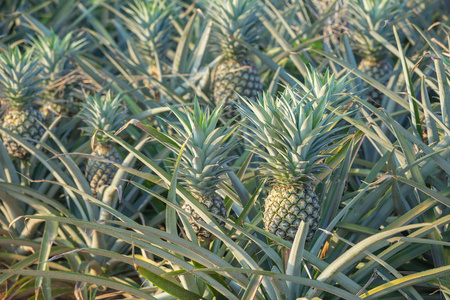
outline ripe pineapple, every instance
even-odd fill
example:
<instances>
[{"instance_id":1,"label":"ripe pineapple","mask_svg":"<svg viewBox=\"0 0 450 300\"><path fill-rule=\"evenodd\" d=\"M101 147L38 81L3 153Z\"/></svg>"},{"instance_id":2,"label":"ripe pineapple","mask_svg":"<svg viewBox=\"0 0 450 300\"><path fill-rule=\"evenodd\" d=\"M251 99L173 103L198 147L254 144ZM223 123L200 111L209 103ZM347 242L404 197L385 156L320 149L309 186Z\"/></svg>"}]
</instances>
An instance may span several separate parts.
<instances>
[{"instance_id":1,"label":"ripe pineapple","mask_svg":"<svg viewBox=\"0 0 450 300\"><path fill-rule=\"evenodd\" d=\"M6 111L2 121L2 127L8 130L26 140L31 139L36 141L40 140L45 131L42 125L44 119L38 109L33 105L42 91L41 82L39 75L42 70L38 66L36 59L33 55L32 49L23 53L16 47L0 54L0 97L2 100L2 110ZM11 156L24 160L28 159L32 155L7 134L2 133L3 144Z\"/></svg>"},{"instance_id":2,"label":"ripe pineapple","mask_svg":"<svg viewBox=\"0 0 450 300\"><path fill-rule=\"evenodd\" d=\"M225 99L225 117L230 118L236 115L234 102L239 102L240 98L237 94L256 101L257 96L262 93L262 87L261 80L255 68L252 63L248 58L248 52L246 48L240 44L237 40L243 40L254 46L259 44L260 25L256 15L259 10L257 1L253 0L214 0L210 14L215 25L214 32L222 57L214 72L213 85L213 97L216 105Z\"/></svg>"},{"instance_id":3,"label":"ripe pineapple","mask_svg":"<svg viewBox=\"0 0 450 300\"><path fill-rule=\"evenodd\" d=\"M301 221L310 222L307 242L311 240L318 227L320 215L320 206L319 199L315 192L315 188L318 182L317 175L329 166L323 163L326 156L325 150L333 147L332 143L340 137L339 127L332 128L341 119L328 111L326 107L332 99L328 93L319 98L313 97L305 92L292 89L287 89L277 97L265 93L255 104L250 101L244 101L247 106L239 105L240 112L251 122L247 127L249 132L248 140L252 143L254 150L264 161L260 163L261 171L272 182L272 187L265 201L264 222L267 231L289 241L293 241Z\"/></svg>"},{"instance_id":4,"label":"ripe pineapple","mask_svg":"<svg viewBox=\"0 0 450 300\"><path fill-rule=\"evenodd\" d=\"M75 65L68 59L69 55L79 54L86 42L84 39L73 40L72 33L69 33L61 39L52 30L49 35L39 35L31 41L32 43L39 62L43 69L42 76L43 74L46 89L45 94L45 102L41 109L42 113L47 120L51 120L51 111L68 116L72 116L77 112L77 108L70 90L74 85L79 83L83 78L77 70Z\"/></svg>"},{"instance_id":5,"label":"ripe pineapple","mask_svg":"<svg viewBox=\"0 0 450 300\"><path fill-rule=\"evenodd\" d=\"M117 163L121 163L122 159L114 146L106 137L102 132L97 132L97 130L101 130L109 132L118 130L123 123L126 111L121 105L119 97L113 98L109 91L106 95L102 96L97 95L93 96L87 96L81 112L82 117L87 126L82 128L85 133L91 136L95 136L95 147L91 154ZM95 197L102 186L110 184L118 168L112 164L89 159L86 168L86 177L90 184L93 193Z\"/></svg>"},{"instance_id":6,"label":"ripe pineapple","mask_svg":"<svg viewBox=\"0 0 450 300\"><path fill-rule=\"evenodd\" d=\"M232 157L228 157L228 153L235 147L235 143L230 141L232 134L235 130L236 126L231 124L232 120L222 126L218 125L219 120L223 107L223 101L210 113L209 108L201 109L196 99L193 114L187 111L183 114L173 107L172 111L179 121L181 125L168 124L178 133L172 137L176 144L164 143L175 155L178 155L183 144L187 141L186 147L183 152L181 159L179 171L179 177L180 181L205 208L210 213L226 218L226 208L223 198L217 193L218 185L222 181L221 176L233 170L225 165L235 159ZM213 235L205 229L198 225L198 221L202 221L202 219L189 204L185 203L182 208L190 214L190 222L200 242L204 242L209 240ZM225 225L223 221L216 219L221 226Z\"/></svg>"},{"instance_id":7,"label":"ripe pineapple","mask_svg":"<svg viewBox=\"0 0 450 300\"><path fill-rule=\"evenodd\" d=\"M389 52L378 42L370 36L369 31L373 31L379 34L389 41L391 44L395 44L393 37L392 27L387 24L388 20L393 23L398 25L409 13L407 6L408 1L396 0L348 0L348 20L350 31L350 35L353 47L362 59L358 66L360 70L369 75L381 83L385 85L388 81L393 68ZM365 83L363 87L368 88L367 95L372 102L377 106L381 106L382 97L382 93Z\"/></svg>"},{"instance_id":8,"label":"ripe pineapple","mask_svg":"<svg viewBox=\"0 0 450 300\"><path fill-rule=\"evenodd\" d=\"M142 62L134 62L137 64L145 63L145 66L139 65L146 69L146 74L161 82L163 64L166 59L167 52L173 45L172 37L174 28L171 22L178 9L175 2L169 3L165 0L136 0L127 7L123 8L127 15L127 18L123 20L128 29L133 32L138 50L144 61ZM161 96L160 91L151 82L148 78L144 78L143 83L149 90L154 100L161 101Z\"/></svg>"}]
</instances>

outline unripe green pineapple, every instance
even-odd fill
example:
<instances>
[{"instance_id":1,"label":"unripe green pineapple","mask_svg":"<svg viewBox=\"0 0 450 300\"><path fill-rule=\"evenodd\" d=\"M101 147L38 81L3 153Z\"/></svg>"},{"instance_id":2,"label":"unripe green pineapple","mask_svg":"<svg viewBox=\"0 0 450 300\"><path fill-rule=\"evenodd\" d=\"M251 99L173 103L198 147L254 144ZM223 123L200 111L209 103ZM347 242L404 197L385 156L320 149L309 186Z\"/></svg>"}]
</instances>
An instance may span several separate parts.
<instances>
[{"instance_id":1,"label":"unripe green pineapple","mask_svg":"<svg viewBox=\"0 0 450 300\"><path fill-rule=\"evenodd\" d=\"M271 233L290 241L294 239L296 233L301 221L310 222L307 240L311 240L318 227L320 212L320 205L319 200L314 191L314 188L310 186L278 185L274 185L265 201L264 222L266 230Z\"/></svg>"},{"instance_id":2,"label":"unripe green pineapple","mask_svg":"<svg viewBox=\"0 0 450 300\"><path fill-rule=\"evenodd\" d=\"M79 54L86 43L85 39L73 39L72 31L61 39L52 30L49 35L39 35L35 38L32 41L39 64L43 69L44 83L46 89L44 94L45 102L41 109L42 113L47 120L51 122L52 112L70 117L74 115L78 110L72 94L71 89L74 85L79 84L83 79L82 75L78 71L76 67L69 59L69 55Z\"/></svg>"},{"instance_id":3,"label":"unripe green pineapple","mask_svg":"<svg viewBox=\"0 0 450 300\"><path fill-rule=\"evenodd\" d=\"M219 195L214 192L208 195L202 196L193 193L195 198L203 205L206 210L215 215L217 215L223 218L227 218L225 202L223 198ZM204 220L200 216L190 205L185 203L182 207L184 210L190 214L190 223L199 240L203 242L206 241L212 237L212 234L204 228L197 223ZM225 222L216 218L220 226L225 227Z\"/></svg>"},{"instance_id":4,"label":"unripe green pineapple","mask_svg":"<svg viewBox=\"0 0 450 300\"><path fill-rule=\"evenodd\" d=\"M122 159L114 146L101 131L112 132L118 130L125 120L125 109L122 107L120 97L113 98L109 91L106 95L102 96L98 95L92 96L87 96L81 114L81 116L87 126L81 129L89 136L95 136L95 146L91 155L92 155L118 163L122 163ZM117 171L117 167L112 164L92 159L88 159L86 170L86 178L90 184L93 193L96 198L101 186L110 185Z\"/></svg>"},{"instance_id":5,"label":"unripe green pineapple","mask_svg":"<svg viewBox=\"0 0 450 300\"><path fill-rule=\"evenodd\" d=\"M326 16L326 18L324 21L324 26L323 30L325 35L329 35L334 44L340 43L340 38L343 33L347 31L347 17L346 19L347 4L348 0L313 0L312 2L317 11L318 15L317 18L320 19ZM325 38L328 39L328 37Z\"/></svg>"},{"instance_id":6,"label":"unripe green pineapple","mask_svg":"<svg viewBox=\"0 0 450 300\"><path fill-rule=\"evenodd\" d=\"M248 58L248 51L237 40L243 40L253 46L258 45L261 25L258 21L257 14L259 10L257 1L253 0L215 0L212 4L212 8L210 12L211 17L215 25L214 29L215 37L217 41L216 45L220 50L222 58L214 71L213 86L213 94L214 102L218 105L221 101L225 100L225 117L231 118L237 114L234 103L241 101L238 95L254 100L256 100L258 94L262 94L262 87L261 80L253 64Z\"/></svg>"},{"instance_id":7,"label":"unripe green pineapple","mask_svg":"<svg viewBox=\"0 0 450 300\"><path fill-rule=\"evenodd\" d=\"M165 63L167 63L167 53L173 46L174 27L171 22L179 9L175 1L159 0L135 0L127 6L123 8L127 17L123 19L126 26L134 35L133 40L135 43L141 59L137 59L134 63L142 69L145 69L145 73L139 75L145 75L142 81L143 85L148 88L153 99L159 101L161 100L161 94L158 88L153 84L149 76L161 82Z\"/></svg>"},{"instance_id":8,"label":"unripe green pineapple","mask_svg":"<svg viewBox=\"0 0 450 300\"><path fill-rule=\"evenodd\" d=\"M41 124L44 120L40 113L33 104L38 98L43 89L40 85L41 81L39 75L41 71L31 49L23 53L17 47L0 54L0 98L2 98L2 107L6 112L3 118L2 127L26 140L30 141L34 144L40 140L45 131ZM2 133L3 144L11 156L24 160L30 158L30 153L6 133Z\"/></svg>"},{"instance_id":9,"label":"unripe green pineapple","mask_svg":"<svg viewBox=\"0 0 450 300\"><path fill-rule=\"evenodd\" d=\"M114 176L117 171L117 167L112 164L89 159L87 164L86 171L86 177L90 185L92 191L95 196L97 196L97 192L101 187L106 185L110 185ZM95 146L94 150L91 154L117 163L121 163L122 159L119 153L116 148L112 145L105 145L100 143Z\"/></svg>"},{"instance_id":10,"label":"unripe green pineapple","mask_svg":"<svg viewBox=\"0 0 450 300\"><path fill-rule=\"evenodd\" d=\"M386 22L388 21L398 25L410 12L407 6L408 1L396 0L348 0L348 20L352 47L361 58L358 68L384 85L388 82L393 69L392 63L390 60L390 54L382 44L377 41L370 35L370 31L376 32L392 44L395 44L392 27ZM364 82L364 87L367 88L367 98L377 106L381 106L382 97L382 93L371 86Z\"/></svg>"},{"instance_id":11,"label":"unripe green pineapple","mask_svg":"<svg viewBox=\"0 0 450 300\"><path fill-rule=\"evenodd\" d=\"M389 75L393 72L393 66L391 62L387 59L383 59L379 61L374 61L366 59L362 59L358 66L358 69L370 76L384 85L388 83L389 79ZM383 95L381 92L374 88L369 87L364 81L364 87L368 89L367 94L372 103L377 107L381 107L381 102Z\"/></svg>"},{"instance_id":12,"label":"unripe green pineapple","mask_svg":"<svg viewBox=\"0 0 450 300\"><path fill-rule=\"evenodd\" d=\"M254 150L263 160L260 164L262 174L266 176L271 183L272 187L265 201L263 218L265 230L288 241L293 241L301 221L310 222L307 241L311 241L318 227L320 216L320 204L315 188L318 182L317 175L328 167L324 162L324 158L331 155L326 151L333 147L333 142L340 137L340 127L334 127L341 118L336 116L334 111L329 111L326 107L333 101L342 102L341 96L335 95L335 91L340 93L347 84L344 80L335 81L333 76L325 76L323 81L320 76L310 75L308 78L313 80L304 84L299 82L300 89L287 89L277 97L265 93L256 103L246 100L244 105L239 105L239 110L250 121L250 125L246 125L248 133L247 137Z\"/></svg>"},{"instance_id":13,"label":"unripe green pineapple","mask_svg":"<svg viewBox=\"0 0 450 300\"><path fill-rule=\"evenodd\" d=\"M224 179L220 177L233 170L226 164L236 159L227 155L236 145L234 142L230 141L236 128L236 124L232 125L230 120L222 126L218 124L223 107L223 103L219 104L211 113L208 108L201 109L196 99L193 114L187 111L184 115L175 108L170 109L178 119L180 124L168 123L178 133L171 137L175 143L163 142L177 156L180 151L182 146L186 141L186 145L181 157L180 165L178 174L180 181L186 188L203 206L210 213L226 218L226 209L224 200L217 192L219 183ZM190 214L190 223L199 240L205 242L212 238L212 234L197 223L204 220L199 215L189 204L185 203L182 208ZM225 223L216 218L219 224L224 227Z\"/></svg>"}]
</instances>

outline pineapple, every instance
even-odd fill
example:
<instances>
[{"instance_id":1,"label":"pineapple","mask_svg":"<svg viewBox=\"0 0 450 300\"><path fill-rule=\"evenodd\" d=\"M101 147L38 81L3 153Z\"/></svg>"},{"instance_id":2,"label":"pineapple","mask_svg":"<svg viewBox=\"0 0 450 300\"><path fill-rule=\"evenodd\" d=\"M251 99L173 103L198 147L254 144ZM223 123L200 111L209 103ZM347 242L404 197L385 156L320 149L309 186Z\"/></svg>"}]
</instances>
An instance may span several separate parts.
<instances>
[{"instance_id":1,"label":"pineapple","mask_svg":"<svg viewBox=\"0 0 450 300\"><path fill-rule=\"evenodd\" d=\"M178 133L172 137L175 143L164 143L176 155L178 155L183 144L187 141L186 146L182 154L179 171L179 177L180 181L186 188L204 207L210 213L226 218L226 210L224 199L217 193L218 185L222 180L221 176L232 171L226 164L235 159L234 157L229 157L228 153L234 148L236 144L230 141L232 134L237 126L230 123L234 120L229 120L224 126L218 126L218 122L223 108L223 103L219 104L211 113L208 108L202 110L195 99L194 110L193 115L187 111L183 114L173 107L172 111L180 122L180 126L170 122L169 125ZM207 242L213 235L197 223L203 220L190 205L185 203L182 208L190 214L189 221L200 242ZM225 224L223 221L216 219L223 228Z\"/></svg>"},{"instance_id":2,"label":"pineapple","mask_svg":"<svg viewBox=\"0 0 450 300\"><path fill-rule=\"evenodd\" d=\"M288 241L293 241L301 221L310 222L307 241L311 241L318 227L320 216L320 204L315 188L318 182L317 175L328 167L324 162L324 158L332 154L325 152L333 147L333 142L340 137L340 127L332 128L341 118L326 109L334 97L326 93L317 98L303 91L292 89L287 89L276 98L266 93L255 103L246 99L245 105L239 105L239 110L251 122L246 126L249 133L247 137L256 152L263 160L260 164L262 174L268 178L272 185L270 192L265 200L263 218L265 230ZM336 83L331 83L330 90L342 90L331 85Z\"/></svg>"},{"instance_id":3,"label":"pineapple","mask_svg":"<svg viewBox=\"0 0 450 300\"><path fill-rule=\"evenodd\" d=\"M45 102L41 110L45 118L50 121L51 113L53 111L59 114L63 114L69 116L76 114L76 106L73 102L73 97L70 88L83 79L75 67L68 58L68 55L79 54L86 42L84 39L73 40L72 33L68 33L64 38L60 39L58 35L51 31L49 35L40 35L32 40L33 46L39 59L39 63L43 68L43 72L46 90L45 95Z\"/></svg>"},{"instance_id":4,"label":"pineapple","mask_svg":"<svg viewBox=\"0 0 450 300\"><path fill-rule=\"evenodd\" d=\"M81 128L85 133L91 136L95 136L95 146L91 155L97 156L117 163L121 163L122 159L118 151L110 141L106 138L102 132L97 132L100 130L109 132L118 130L123 123L125 116L126 110L121 106L119 97L113 98L109 91L106 95L102 96L97 95L93 96L87 96L81 112L81 116L86 124L86 127ZM102 186L110 185L117 169L113 164L103 162L89 159L86 168L86 178L90 184L91 189L95 197Z\"/></svg>"},{"instance_id":5,"label":"pineapple","mask_svg":"<svg viewBox=\"0 0 450 300\"><path fill-rule=\"evenodd\" d=\"M43 89L40 85L42 81L39 76L42 69L38 67L37 61L31 49L22 53L17 46L16 47L0 54L0 97L2 100L2 110L6 110L2 122L2 127L26 140L31 139L33 144L40 140L45 131L42 125L44 119L39 111L34 105ZM29 159L30 153L7 134L2 132L3 143L9 154L14 157L23 160Z\"/></svg>"},{"instance_id":6,"label":"pineapple","mask_svg":"<svg viewBox=\"0 0 450 300\"><path fill-rule=\"evenodd\" d=\"M339 44L340 40L340 36L347 30L347 21L346 17L347 3L348 0L312 0L313 3L318 12L318 17L321 18L326 14L326 18L324 26L324 34L329 35L335 45Z\"/></svg>"},{"instance_id":7,"label":"pineapple","mask_svg":"<svg viewBox=\"0 0 450 300\"><path fill-rule=\"evenodd\" d=\"M124 21L128 29L133 32L138 50L144 59L144 62L135 62L138 64L145 63L146 74L161 82L162 70L162 64L166 59L168 49L172 48L173 44L172 37L174 28L171 23L178 9L174 2L168 4L166 0L136 0L127 7L123 8L127 15ZM143 83L148 88L154 100L161 101L161 95L158 89L151 82L148 78L144 78Z\"/></svg>"},{"instance_id":8,"label":"pineapple","mask_svg":"<svg viewBox=\"0 0 450 300\"><path fill-rule=\"evenodd\" d=\"M225 99L225 117L232 118L236 113L234 102L239 102L239 95L256 101L257 96L262 93L262 87L261 80L255 68L252 63L248 58L248 52L246 48L240 44L238 40L242 40L253 46L257 46L259 42L260 26L258 22L257 14L259 10L257 1L253 0L214 0L210 14L215 25L214 29L215 37L217 40L216 46L220 47L221 59L214 70L213 85L213 98L216 105Z\"/></svg>"},{"instance_id":9,"label":"pineapple","mask_svg":"<svg viewBox=\"0 0 450 300\"><path fill-rule=\"evenodd\" d=\"M408 1L394 0L348 0L348 20L352 45L361 59L358 69L372 77L376 80L385 85L388 81L393 68L389 53L381 44L371 37L369 31L373 31L379 34L389 41L392 45L394 43L392 27L387 24L387 21L397 24L405 18L409 12L407 5ZM376 106L381 107L382 93L365 83L363 87L367 88L367 96Z\"/></svg>"}]
</instances>

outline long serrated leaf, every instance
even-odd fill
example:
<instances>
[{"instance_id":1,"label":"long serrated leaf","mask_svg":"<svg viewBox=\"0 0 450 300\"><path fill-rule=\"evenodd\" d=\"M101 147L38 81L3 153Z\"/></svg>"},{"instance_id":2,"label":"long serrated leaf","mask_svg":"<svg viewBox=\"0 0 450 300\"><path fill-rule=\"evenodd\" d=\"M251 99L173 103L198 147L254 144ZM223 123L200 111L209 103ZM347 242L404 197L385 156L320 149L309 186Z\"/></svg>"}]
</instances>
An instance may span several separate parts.
<instances>
[{"instance_id":1,"label":"long serrated leaf","mask_svg":"<svg viewBox=\"0 0 450 300\"><path fill-rule=\"evenodd\" d=\"M46 262L49 257L53 243L53 242L57 235L58 223L53 221L45 223L44 233L42 239L39 255L39 261L37 269L39 271L48 271L48 265ZM42 293L45 299L52 299L51 287L51 283L50 278L37 277L35 284L35 290L37 294Z\"/></svg>"},{"instance_id":2,"label":"long serrated leaf","mask_svg":"<svg viewBox=\"0 0 450 300\"><path fill-rule=\"evenodd\" d=\"M153 273L153 272L142 267L138 267L137 271L148 280L168 293L180 299L193 300L205 299L201 297L201 296L190 291L185 289L177 284L173 283L172 281L168 280L157 274Z\"/></svg>"},{"instance_id":3,"label":"long serrated leaf","mask_svg":"<svg viewBox=\"0 0 450 300\"><path fill-rule=\"evenodd\" d=\"M115 290L129 293L132 295L145 299L152 300L157 300L153 297L147 292L142 292L139 288L111 279L103 277L85 274L83 274L76 272L49 271L35 270L13 269L6 270L4 269L0 269L0 273L15 275L50 278L57 280L61 280L73 282L86 282L91 284L95 284L99 286L104 286Z\"/></svg>"},{"instance_id":4,"label":"long serrated leaf","mask_svg":"<svg viewBox=\"0 0 450 300\"><path fill-rule=\"evenodd\" d=\"M243 300L252 300L256 299L257 292L261 282L263 276L262 275L254 274L256 275L252 275L251 278L250 282L241 298Z\"/></svg>"},{"instance_id":5,"label":"long serrated leaf","mask_svg":"<svg viewBox=\"0 0 450 300\"><path fill-rule=\"evenodd\" d=\"M417 229L425 226L430 224L416 224L412 225L409 225L398 228L385 231L369 237L360 242L340 256L340 257L332 262L317 278L317 280L325 282L331 281L336 273L341 271L348 266L358 260L365 255L363 251L377 244L390 244L385 240L393 235L401 232L405 230ZM318 295L317 291L310 289L306 295L306 296L311 298Z\"/></svg>"},{"instance_id":6,"label":"long serrated leaf","mask_svg":"<svg viewBox=\"0 0 450 300\"><path fill-rule=\"evenodd\" d=\"M250 269L234 268L207 268L205 269L198 269L193 272L209 272L207 271L216 272L240 272L250 274L259 274L268 277L284 281L288 281L293 282L298 284L312 287L318 290L327 292L337 296L342 298L340 299L356 300L360 298L344 290L322 282L316 280L298 277L296 276L290 276L269 271L254 270Z\"/></svg>"},{"instance_id":7,"label":"long serrated leaf","mask_svg":"<svg viewBox=\"0 0 450 300\"><path fill-rule=\"evenodd\" d=\"M436 268L429 270L424 271L409 275L403 277L389 282L381 285L361 295L361 298L370 299L379 299L379 297L386 295L399 290L405 287L411 286L417 284L427 282L434 279L450 275L450 266L443 266L445 267Z\"/></svg>"},{"instance_id":8,"label":"long serrated leaf","mask_svg":"<svg viewBox=\"0 0 450 300\"><path fill-rule=\"evenodd\" d=\"M306 239L308 235L309 225L303 221L301 221L294 239L287 264L286 269L286 275L295 276L301 276L302 268L301 270L301 265L303 257L303 253L305 246ZM295 298L299 298L299 286L291 282L287 282L287 283L291 297Z\"/></svg>"}]
</instances>

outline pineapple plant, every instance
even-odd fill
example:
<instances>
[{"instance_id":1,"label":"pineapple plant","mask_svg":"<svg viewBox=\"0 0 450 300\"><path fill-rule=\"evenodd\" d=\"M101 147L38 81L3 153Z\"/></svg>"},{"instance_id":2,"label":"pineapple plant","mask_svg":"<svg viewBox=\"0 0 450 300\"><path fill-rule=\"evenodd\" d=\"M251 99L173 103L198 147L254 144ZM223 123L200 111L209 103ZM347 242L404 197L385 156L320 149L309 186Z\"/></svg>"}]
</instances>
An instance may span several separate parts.
<instances>
[{"instance_id":1,"label":"pineapple plant","mask_svg":"<svg viewBox=\"0 0 450 300\"><path fill-rule=\"evenodd\" d=\"M265 93L256 103L245 99L245 105L239 105L239 109L249 122L246 126L248 133L247 138L251 144L255 153L263 160L260 164L261 172L268 179L272 186L264 202L264 209L263 218L265 230L288 241L293 241L301 221L310 222L307 241L311 241L318 227L320 216L320 203L315 188L319 181L317 176L329 167L324 162L326 157L332 155L328 152L333 146L335 141L340 138L339 132L342 128L334 126L341 118L332 111L326 110L332 99L329 94L316 98L305 92L294 89L287 89L276 97Z\"/></svg>"},{"instance_id":2,"label":"pineapple plant","mask_svg":"<svg viewBox=\"0 0 450 300\"><path fill-rule=\"evenodd\" d=\"M392 44L395 43L392 28L386 23L389 21L395 24L405 19L409 12L407 5L408 1L394 0L348 0L348 21L352 46L361 58L358 69L372 77L376 80L385 85L389 80L393 67L389 52L385 49L383 45L370 36L369 32L373 31L382 36ZM381 107L382 93L365 83L363 87L367 88L367 95L370 101L374 103L377 107Z\"/></svg>"},{"instance_id":3,"label":"pineapple plant","mask_svg":"<svg viewBox=\"0 0 450 300\"><path fill-rule=\"evenodd\" d=\"M42 70L38 65L32 49L22 52L17 46L14 49L10 48L5 52L0 53L0 97L2 100L2 110L5 111L2 122L2 127L26 140L31 140L33 144L41 139L45 131L44 127L41 124L45 121L35 104L43 89L41 85L42 81L39 76ZM31 155L29 152L6 133L2 133L1 136L5 147L10 155L21 160L29 159Z\"/></svg>"},{"instance_id":4,"label":"pineapple plant","mask_svg":"<svg viewBox=\"0 0 450 300\"><path fill-rule=\"evenodd\" d=\"M134 34L134 38L139 52L144 61L138 64L145 63L146 74L161 82L162 73L164 68L163 64L167 58L167 50L171 48L173 43L172 37L174 28L171 23L177 11L177 7L174 2L171 3L165 0L135 0L134 2L123 8L126 13L126 18L123 19L127 28ZM145 87L149 89L151 95L154 100L161 101L161 96L160 91L151 82L148 78L144 78L143 83Z\"/></svg>"},{"instance_id":5,"label":"pineapple plant","mask_svg":"<svg viewBox=\"0 0 450 300\"><path fill-rule=\"evenodd\" d=\"M239 95L256 101L257 96L262 93L262 85L260 77L252 62L250 61L247 49L238 42L242 40L253 46L258 46L261 26L258 22L257 12L259 12L258 1L252 0L217 0L212 3L210 15L214 23L214 34L216 41L215 45L221 54L221 58L213 73L213 99L216 105L225 99L225 117L230 118L237 115L234 102L239 102Z\"/></svg>"},{"instance_id":6,"label":"pineapple plant","mask_svg":"<svg viewBox=\"0 0 450 300\"><path fill-rule=\"evenodd\" d=\"M228 156L229 152L237 145L232 141L233 133L236 129L236 124L232 124L233 118L221 126L218 124L223 108L223 102L217 106L211 113L209 108L202 109L196 99L195 101L193 114L186 110L185 114L180 113L177 109L173 108L171 110L178 120L179 125L172 122L168 123L174 130L177 134L171 137L167 136L172 142L165 142L165 146L169 148L177 156L185 142L185 148L182 154L178 176L181 182L186 188L203 206L207 211L226 219L226 209L224 199L217 192L219 183L223 181L221 177L232 170L227 164L233 161L236 158ZM197 212L188 204L184 203L182 208L190 214L189 221L200 242L204 243L212 238L212 234L197 223L203 221ZM223 228L226 223L216 218L216 219Z\"/></svg>"},{"instance_id":7,"label":"pineapple plant","mask_svg":"<svg viewBox=\"0 0 450 300\"><path fill-rule=\"evenodd\" d=\"M102 131L109 132L118 130L123 123L125 119L126 110L122 106L120 96L113 97L110 91L103 96L97 95L91 96L87 96L81 112L81 116L86 126L81 128L85 134L95 138L93 152L90 154L117 163L121 163L122 159L118 151L102 132ZM117 167L112 164L92 159L88 159L86 170L86 178L90 184L91 189L95 197L103 186L110 185L114 176L117 171Z\"/></svg>"},{"instance_id":8,"label":"pineapple plant","mask_svg":"<svg viewBox=\"0 0 450 300\"><path fill-rule=\"evenodd\" d=\"M51 31L49 35L39 35L31 41L38 59L38 61L43 69L44 84L46 88L44 95L45 101L41 109L42 113L47 120L50 120L52 111L58 114L62 114L68 116L73 116L77 111L73 95L71 95L71 88L83 79L81 75L77 70L75 65L68 59L69 55L80 53L86 42L85 39L74 40L71 32L61 39L55 32Z\"/></svg>"},{"instance_id":9,"label":"pineapple plant","mask_svg":"<svg viewBox=\"0 0 450 300\"><path fill-rule=\"evenodd\" d=\"M347 1L349 0L315 0L311 3L313 3L318 12L318 17L320 18L327 14L324 26L324 34L329 35L334 43L339 45L340 37L347 29L347 17L346 19Z\"/></svg>"}]
</instances>

